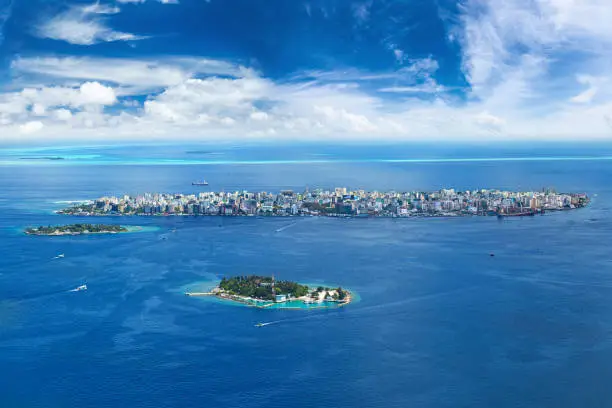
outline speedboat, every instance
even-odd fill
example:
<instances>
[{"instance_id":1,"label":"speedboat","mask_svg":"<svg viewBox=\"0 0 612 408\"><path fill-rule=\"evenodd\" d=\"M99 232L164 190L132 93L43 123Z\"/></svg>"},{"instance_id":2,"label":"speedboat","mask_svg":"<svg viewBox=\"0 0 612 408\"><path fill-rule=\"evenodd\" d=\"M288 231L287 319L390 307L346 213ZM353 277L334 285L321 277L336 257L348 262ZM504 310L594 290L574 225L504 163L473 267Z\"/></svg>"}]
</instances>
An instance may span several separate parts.
<instances>
[{"instance_id":1,"label":"speedboat","mask_svg":"<svg viewBox=\"0 0 612 408\"><path fill-rule=\"evenodd\" d=\"M254 326L257 327L262 327L266 325L263 323L258 323Z\"/></svg>"},{"instance_id":2,"label":"speedboat","mask_svg":"<svg viewBox=\"0 0 612 408\"><path fill-rule=\"evenodd\" d=\"M76 288L72 290L76 292L79 291L83 291L87 290L87 285L83 285L79 286Z\"/></svg>"},{"instance_id":3,"label":"speedboat","mask_svg":"<svg viewBox=\"0 0 612 408\"><path fill-rule=\"evenodd\" d=\"M64 258L65 256L65 254L61 253L63 254L57 254L59 255L55 256L55 260L56 259Z\"/></svg>"}]
</instances>

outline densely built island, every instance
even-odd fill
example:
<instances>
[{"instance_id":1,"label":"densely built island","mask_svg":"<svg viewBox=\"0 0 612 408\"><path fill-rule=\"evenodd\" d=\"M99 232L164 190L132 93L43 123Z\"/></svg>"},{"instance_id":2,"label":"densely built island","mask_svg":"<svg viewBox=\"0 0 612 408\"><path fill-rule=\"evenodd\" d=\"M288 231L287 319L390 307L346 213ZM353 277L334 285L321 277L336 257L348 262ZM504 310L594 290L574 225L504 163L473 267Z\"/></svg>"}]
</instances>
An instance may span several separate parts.
<instances>
[{"instance_id":1,"label":"densely built island","mask_svg":"<svg viewBox=\"0 0 612 408\"><path fill-rule=\"evenodd\" d=\"M567 193L558 193L550 189L541 191L521 192L482 189L469 191L458 191L447 189L431 192L413 192L349 190L345 187L332 190L315 189L298 192L284 190L277 193L240 191L232 192L201 192L197 194L146 193L141 195L116 197L103 197L57 211L61 214L94 216L115 215L156 215L161 216L176 215L239 216L303 216L368 217L453 216L475 215L480 216L518 216L539 214L549 211L558 211L584 207L590 202L587 194Z\"/></svg>"},{"instance_id":2,"label":"densely built island","mask_svg":"<svg viewBox=\"0 0 612 408\"><path fill-rule=\"evenodd\" d=\"M295 282L279 280L275 280L273 276L263 276L251 275L249 276L238 276L222 279L218 285L209 292L186 292L187 296L212 296L241 303L245 305L263 308L275 307L300 308L293 305L308 307L336 307L345 305L351 302L352 298L351 292L340 287L332 288L321 286L312 287Z\"/></svg>"},{"instance_id":3,"label":"densely built island","mask_svg":"<svg viewBox=\"0 0 612 408\"><path fill-rule=\"evenodd\" d=\"M40 235L53 236L70 235L115 233L128 232L128 228L118 225L92 224L72 224L68 225L48 226L30 227L25 229L25 234L30 235Z\"/></svg>"}]
</instances>

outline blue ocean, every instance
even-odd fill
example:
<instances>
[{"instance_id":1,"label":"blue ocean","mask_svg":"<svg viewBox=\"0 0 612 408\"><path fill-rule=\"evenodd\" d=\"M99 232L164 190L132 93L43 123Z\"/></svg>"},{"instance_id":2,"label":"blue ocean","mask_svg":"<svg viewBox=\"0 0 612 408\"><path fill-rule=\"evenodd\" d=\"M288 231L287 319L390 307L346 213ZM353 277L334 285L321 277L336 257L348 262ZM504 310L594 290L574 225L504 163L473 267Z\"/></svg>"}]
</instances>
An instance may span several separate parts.
<instances>
[{"instance_id":1,"label":"blue ocean","mask_svg":"<svg viewBox=\"0 0 612 408\"><path fill-rule=\"evenodd\" d=\"M324 407L612 407L612 214L612 145L501 146L331 145L232 146L228 144L199 146L58 147L41 149L2 149L0 157L0 406L8 408ZM24 236L26 226L93 221L53 214L69 202L108 195L209 190L299 191L308 188L341 186L371 190L418 190L496 188L531 191L551 187L563 192L586 192L593 198L589 207L574 211L502 220L492 217L417 219L369 219L218 217L110 217L94 221L151 227L141 232L117 235L49 237ZM343 308L320 310L263 310L184 296L185 289L236 274L263 274L303 282L341 285L358 293L359 300ZM208 180L208 187L191 187L192 180ZM86 283L88 291L69 291ZM257 322L274 323L257 329Z\"/></svg>"}]
</instances>

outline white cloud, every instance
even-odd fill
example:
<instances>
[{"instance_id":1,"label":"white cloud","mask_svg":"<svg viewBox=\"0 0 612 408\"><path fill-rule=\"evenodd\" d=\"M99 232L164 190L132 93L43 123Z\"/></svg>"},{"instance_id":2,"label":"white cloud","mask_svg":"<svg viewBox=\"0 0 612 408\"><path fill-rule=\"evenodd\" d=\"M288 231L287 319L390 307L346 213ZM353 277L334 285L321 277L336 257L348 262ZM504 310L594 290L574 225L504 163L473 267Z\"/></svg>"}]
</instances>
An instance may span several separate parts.
<instances>
[{"instance_id":1,"label":"white cloud","mask_svg":"<svg viewBox=\"0 0 612 408\"><path fill-rule=\"evenodd\" d=\"M39 128L37 137L148 139L180 137L208 138L369 139L431 140L448 139L574 139L582 137L605 139L612 135L612 85L606 79L612 62L607 52L612 41L612 30L600 16L608 16L605 2L593 0L588 3L566 0L469 0L463 3L460 24L452 33L462 53L462 69L468 85L464 88L445 86L438 62L433 57L414 59L395 45L388 49L402 65L400 69L377 72L365 72L354 68L301 72L282 80L274 80L230 62L195 58L167 57L159 60L154 57L142 59L27 57L15 60L11 66L17 82L44 84L0 95L0 124L3 134L21 134L21 126ZM371 18L362 10L353 9L364 24ZM575 50L587 50L584 57L572 59ZM131 96L146 95L146 99Z\"/></svg>"},{"instance_id":2,"label":"white cloud","mask_svg":"<svg viewBox=\"0 0 612 408\"><path fill-rule=\"evenodd\" d=\"M20 133L32 133L42 129L38 124L44 125L46 119L56 119L62 121L70 121L72 114L67 108L75 109L81 112L100 115L104 106L114 105L117 101L113 89L95 82L86 82L77 87L50 87L26 88L19 92L0 94L0 118L3 125L16 124L22 124L17 128ZM103 125L104 121L98 122Z\"/></svg>"},{"instance_id":3,"label":"white cloud","mask_svg":"<svg viewBox=\"0 0 612 408\"><path fill-rule=\"evenodd\" d=\"M358 23L365 23L369 19L370 15L370 9L372 5L372 0L359 3L353 4L352 8L354 17Z\"/></svg>"},{"instance_id":4,"label":"white cloud","mask_svg":"<svg viewBox=\"0 0 612 408\"><path fill-rule=\"evenodd\" d=\"M19 131L23 134L28 134L35 133L41 130L44 126L42 122L38 121L31 121L19 126Z\"/></svg>"},{"instance_id":5,"label":"white cloud","mask_svg":"<svg viewBox=\"0 0 612 408\"><path fill-rule=\"evenodd\" d=\"M393 51L395 57L397 62L400 63L402 63L404 59L404 51L398 48L395 48Z\"/></svg>"},{"instance_id":6,"label":"white cloud","mask_svg":"<svg viewBox=\"0 0 612 408\"><path fill-rule=\"evenodd\" d=\"M612 9L608 0L590 0L586 1L576 0L548 0L540 2L542 8L550 17L555 29L559 32L566 33L566 36L570 37L587 39L591 37L596 37L608 41L612 41Z\"/></svg>"},{"instance_id":7,"label":"white cloud","mask_svg":"<svg viewBox=\"0 0 612 408\"><path fill-rule=\"evenodd\" d=\"M264 78L248 76L236 79L217 78L199 79L189 79L178 85L170 87L153 99L145 102L145 112L149 115L160 115L170 121L180 121L191 120L202 112L218 115L230 110L235 114L245 115L252 110L253 102L267 97L273 90L273 84Z\"/></svg>"},{"instance_id":8,"label":"white cloud","mask_svg":"<svg viewBox=\"0 0 612 408\"><path fill-rule=\"evenodd\" d=\"M258 121L265 121L269 119L269 115L265 112L258 111L250 114L250 118L253 120Z\"/></svg>"},{"instance_id":9,"label":"white cloud","mask_svg":"<svg viewBox=\"0 0 612 408\"><path fill-rule=\"evenodd\" d=\"M584 137L597 138L609 138L612 133L605 120L610 111L605 101L612 97L612 89L603 76L607 74L611 62L608 51L612 41L612 9L608 0L577 1L573 0L492 0L488 1L470 0L464 3L460 30L452 31L462 45L463 59L463 71L470 87L465 108L487 113L477 117L477 123L493 125L507 136L529 138L555 137L560 138ZM488 112L503 112L504 119L500 122L488 116ZM577 71L586 73L576 79L573 74Z\"/></svg>"},{"instance_id":10,"label":"white cloud","mask_svg":"<svg viewBox=\"0 0 612 408\"><path fill-rule=\"evenodd\" d=\"M510 75L519 76L523 75L534 89L551 79L548 65L563 63L556 58L570 58L574 64L580 62L587 70L592 67L592 62L601 56L609 60L608 51L612 41L612 9L608 0L579 1L575 0L495 0L485 1L472 0L465 3L465 11L462 18L463 30L462 42L463 48L463 70L472 88L474 96L484 98ZM577 51L589 51L574 59L570 55ZM539 72L534 71L533 61L539 61ZM530 78L523 74L529 70Z\"/></svg>"},{"instance_id":11,"label":"white cloud","mask_svg":"<svg viewBox=\"0 0 612 408\"><path fill-rule=\"evenodd\" d=\"M444 87L435 83L435 81L428 81L421 84L413 86L401 86L387 87L378 89L379 92L394 93L406 93L410 94L427 93L441 93L445 91Z\"/></svg>"},{"instance_id":12,"label":"white cloud","mask_svg":"<svg viewBox=\"0 0 612 408\"><path fill-rule=\"evenodd\" d=\"M116 14L120 12L120 8L115 6L104 5L97 2L90 5L83 6L81 9L82 13L87 14Z\"/></svg>"},{"instance_id":13,"label":"white cloud","mask_svg":"<svg viewBox=\"0 0 612 408\"><path fill-rule=\"evenodd\" d=\"M398 45L392 42L390 42L386 44L386 48L393 53L393 55L395 59L398 64L403 64L404 61L408 58L404 51L400 47L399 49Z\"/></svg>"},{"instance_id":14,"label":"white cloud","mask_svg":"<svg viewBox=\"0 0 612 408\"><path fill-rule=\"evenodd\" d=\"M327 126L337 130L344 131L367 132L373 132L377 130L377 126L372 123L366 116L350 112L345 109L326 105L327 106L320 106L314 105L314 112L322 117Z\"/></svg>"},{"instance_id":15,"label":"white cloud","mask_svg":"<svg viewBox=\"0 0 612 408\"><path fill-rule=\"evenodd\" d=\"M72 117L72 112L67 109L62 108L55 110L53 113L56 119L62 121L69 121Z\"/></svg>"},{"instance_id":16,"label":"white cloud","mask_svg":"<svg viewBox=\"0 0 612 408\"><path fill-rule=\"evenodd\" d=\"M27 88L17 95L28 104L39 104L46 107L63 106L79 107L97 105L101 106L114 104L117 100L113 89L96 82L85 82L77 88L59 87Z\"/></svg>"},{"instance_id":17,"label":"white cloud","mask_svg":"<svg viewBox=\"0 0 612 408\"><path fill-rule=\"evenodd\" d=\"M583 92L571 98L570 101L576 103L588 103L593 99L597 92L597 88L595 87L591 87L589 88Z\"/></svg>"},{"instance_id":18,"label":"white cloud","mask_svg":"<svg viewBox=\"0 0 612 408\"><path fill-rule=\"evenodd\" d=\"M423 75L429 76L436 72L439 68L439 64L434 58L428 57L429 58L417 59L409 59L410 65L399 71L401 72L408 72Z\"/></svg>"},{"instance_id":19,"label":"white cloud","mask_svg":"<svg viewBox=\"0 0 612 408\"><path fill-rule=\"evenodd\" d=\"M291 80L298 81L309 80L323 82L352 82L357 81L361 82L370 81L372 82L393 80L403 82L409 82L413 83L419 80L430 78L439 68L438 62L434 58L429 57L421 59L410 59L403 56L403 60L408 64L397 70L382 72L366 72L352 68L340 69L329 71L318 71L314 70L301 72L291 77Z\"/></svg>"},{"instance_id":20,"label":"white cloud","mask_svg":"<svg viewBox=\"0 0 612 408\"><path fill-rule=\"evenodd\" d=\"M79 100L78 104L87 105L111 105L116 103L116 97L113 89L96 82L86 82L79 87Z\"/></svg>"},{"instance_id":21,"label":"white cloud","mask_svg":"<svg viewBox=\"0 0 612 408\"><path fill-rule=\"evenodd\" d=\"M484 111L474 116L476 123L477 123L486 127L500 128L507 122L503 118L493 115L486 111Z\"/></svg>"},{"instance_id":22,"label":"white cloud","mask_svg":"<svg viewBox=\"0 0 612 408\"><path fill-rule=\"evenodd\" d=\"M45 116L46 114L46 107L43 105L38 103L34 103L32 106L31 110L33 115L36 116Z\"/></svg>"},{"instance_id":23,"label":"white cloud","mask_svg":"<svg viewBox=\"0 0 612 408\"><path fill-rule=\"evenodd\" d=\"M570 101L575 103L584 104L590 103L599 91L602 86L607 82L607 78L601 78L595 77L588 75L578 75L577 80L580 84L589 86L588 88L579 94L571 98Z\"/></svg>"},{"instance_id":24,"label":"white cloud","mask_svg":"<svg viewBox=\"0 0 612 408\"><path fill-rule=\"evenodd\" d=\"M116 84L123 86L118 92L122 94L132 94L147 91L153 88L165 87L179 84L196 75L240 75L241 69L232 64L226 62L202 58L178 57L167 57L159 59L134 59L75 57L22 57L13 61L11 65L12 70L21 76L30 76L37 80L41 78L47 81L93 80Z\"/></svg>"},{"instance_id":25,"label":"white cloud","mask_svg":"<svg viewBox=\"0 0 612 408\"><path fill-rule=\"evenodd\" d=\"M10 18L12 14L13 5L14 0L10 0L2 7L0 7L0 44L2 44L4 37L3 30L6 23Z\"/></svg>"},{"instance_id":26,"label":"white cloud","mask_svg":"<svg viewBox=\"0 0 612 408\"><path fill-rule=\"evenodd\" d=\"M119 8L100 5L98 2L91 5L79 7L72 7L65 11L47 20L43 23L37 26L34 32L38 37L64 41L72 44L81 45L91 45L102 42L125 41L132 41L145 39L146 37L114 30L107 25L103 15L115 14L119 12Z\"/></svg>"},{"instance_id":27,"label":"white cloud","mask_svg":"<svg viewBox=\"0 0 612 408\"><path fill-rule=\"evenodd\" d=\"M276 83L244 69L243 76L234 78L213 77L202 79L191 78L165 88L164 92L150 96L141 109L125 106L118 100L113 88L91 81L72 87L29 88L22 91L3 95L0 99L0 119L5 127L36 120L34 104L45 106L45 115L38 119L44 126L39 133L47 137L78 138L163 138L174 137L209 138L243 137L264 138L357 139L361 138L420 139L474 138L479 137L522 137L543 125L541 121L530 122L528 127L511 112L505 112L502 106L488 106L480 102L470 103L463 106L452 106L440 99L426 101L414 98L406 102L390 102L375 96L360 87L358 82L349 86L343 83L311 81L304 83ZM560 131L567 133L568 128L549 128L537 135L547 138ZM554 119L562 123L576 119L573 112L566 112ZM595 120L592 125L593 135L602 134ZM101 108L112 104L116 105L114 112L104 112ZM587 114L591 117L600 113L594 110ZM600 124L609 131L608 125L604 122Z\"/></svg>"}]
</instances>

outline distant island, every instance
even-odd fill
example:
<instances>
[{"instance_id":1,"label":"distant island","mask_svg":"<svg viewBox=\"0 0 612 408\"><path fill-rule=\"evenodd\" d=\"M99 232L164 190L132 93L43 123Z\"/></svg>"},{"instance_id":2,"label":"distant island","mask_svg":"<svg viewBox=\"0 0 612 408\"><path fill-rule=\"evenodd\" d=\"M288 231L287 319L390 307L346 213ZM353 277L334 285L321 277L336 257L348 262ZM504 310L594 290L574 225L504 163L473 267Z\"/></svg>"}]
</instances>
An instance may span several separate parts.
<instances>
[{"instance_id":1,"label":"distant island","mask_svg":"<svg viewBox=\"0 0 612 408\"><path fill-rule=\"evenodd\" d=\"M38 235L53 236L70 235L93 234L110 234L128 232L128 228L118 225L92 224L69 224L71 225L48 226L30 227L25 229L25 234L30 235Z\"/></svg>"},{"instance_id":2,"label":"distant island","mask_svg":"<svg viewBox=\"0 0 612 408\"><path fill-rule=\"evenodd\" d=\"M64 160L64 158L59 156L28 156L26 157L21 157L18 159L25 160Z\"/></svg>"},{"instance_id":3,"label":"distant island","mask_svg":"<svg viewBox=\"0 0 612 408\"><path fill-rule=\"evenodd\" d=\"M330 307L344 306L352 301L351 292L340 287L332 288L321 286L311 287L295 282L279 280L275 280L273 276L264 276L251 275L247 276L238 276L222 279L218 285L209 292L187 292L186 296L215 296L219 298L238 302L250 306L262 308L290 306L295 304L299 306Z\"/></svg>"},{"instance_id":4,"label":"distant island","mask_svg":"<svg viewBox=\"0 0 612 408\"><path fill-rule=\"evenodd\" d=\"M570 210L586 206L591 201L585 193L558 193L552 189L520 192L487 189L460 191L445 189L431 192L413 191L409 192L349 190L342 187L331 190L316 189L299 192L284 189L277 193L240 191L232 192L202 192L195 194L146 193L138 196L104 197L57 211L58 214L89 216L122 215L155 216L187 215L192 216L314 216L339 217L402 217L497 216L501 217L528 216L554 211Z\"/></svg>"}]
</instances>

